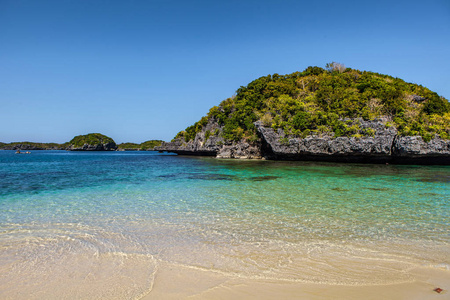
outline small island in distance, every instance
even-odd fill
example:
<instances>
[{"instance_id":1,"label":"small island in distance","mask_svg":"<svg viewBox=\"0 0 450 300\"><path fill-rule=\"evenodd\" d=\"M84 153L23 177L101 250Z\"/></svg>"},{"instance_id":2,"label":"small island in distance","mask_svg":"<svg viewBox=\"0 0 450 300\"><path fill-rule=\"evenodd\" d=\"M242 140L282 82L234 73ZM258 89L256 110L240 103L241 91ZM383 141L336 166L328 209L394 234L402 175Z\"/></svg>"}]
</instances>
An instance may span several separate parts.
<instances>
[{"instance_id":1,"label":"small island in distance","mask_svg":"<svg viewBox=\"0 0 450 300\"><path fill-rule=\"evenodd\" d=\"M81 151L151 151L156 146L160 146L163 141L159 140L152 140L146 141L140 144L134 143L126 143L116 144L112 138L99 133L91 133L89 134L76 136L70 141L62 144L54 143L19 142L7 143L0 143L0 150L58 150Z\"/></svg>"}]
</instances>

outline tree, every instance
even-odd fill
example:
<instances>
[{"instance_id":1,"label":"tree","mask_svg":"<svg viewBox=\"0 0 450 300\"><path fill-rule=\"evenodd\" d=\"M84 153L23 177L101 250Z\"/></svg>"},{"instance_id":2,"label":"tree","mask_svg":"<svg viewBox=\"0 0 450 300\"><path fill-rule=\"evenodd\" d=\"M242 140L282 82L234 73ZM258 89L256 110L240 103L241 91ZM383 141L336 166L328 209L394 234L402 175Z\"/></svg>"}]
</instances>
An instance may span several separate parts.
<instances>
[{"instance_id":1,"label":"tree","mask_svg":"<svg viewBox=\"0 0 450 300\"><path fill-rule=\"evenodd\" d=\"M327 70L330 72L336 71L340 73L343 73L346 69L345 65L340 63L334 62L330 62L332 63L327 63L326 66Z\"/></svg>"}]
</instances>

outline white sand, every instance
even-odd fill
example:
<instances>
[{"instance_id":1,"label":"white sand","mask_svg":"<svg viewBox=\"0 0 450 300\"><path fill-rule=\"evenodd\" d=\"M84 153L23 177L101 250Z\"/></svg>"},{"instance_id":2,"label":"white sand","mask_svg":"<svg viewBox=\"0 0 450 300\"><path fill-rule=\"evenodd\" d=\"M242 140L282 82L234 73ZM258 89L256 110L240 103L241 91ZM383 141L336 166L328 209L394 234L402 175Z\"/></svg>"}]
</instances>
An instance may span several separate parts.
<instances>
[{"instance_id":1,"label":"white sand","mask_svg":"<svg viewBox=\"0 0 450 300\"><path fill-rule=\"evenodd\" d=\"M158 269L152 291L141 300L159 299L263 299L373 299L450 299L450 274L449 270L430 269L424 268L412 270L416 280L412 282L388 285L356 286L350 286L332 285L265 280L241 278L206 270L174 265L162 262ZM441 294L433 291L437 286L444 290Z\"/></svg>"}]
</instances>

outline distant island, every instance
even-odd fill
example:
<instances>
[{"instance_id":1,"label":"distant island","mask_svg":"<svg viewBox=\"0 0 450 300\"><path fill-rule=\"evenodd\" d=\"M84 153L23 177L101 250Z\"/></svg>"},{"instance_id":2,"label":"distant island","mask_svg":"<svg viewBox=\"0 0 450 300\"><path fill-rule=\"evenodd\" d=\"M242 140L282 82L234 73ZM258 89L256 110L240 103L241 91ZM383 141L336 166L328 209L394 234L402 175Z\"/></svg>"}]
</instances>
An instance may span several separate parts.
<instances>
[{"instance_id":1,"label":"distant island","mask_svg":"<svg viewBox=\"0 0 450 300\"><path fill-rule=\"evenodd\" d=\"M62 144L54 143L19 142L7 143L0 143L0 150L58 150L81 151L145 151L152 150L156 146L160 146L163 141L159 140L150 140L140 144L132 143L124 143L117 145L113 139L100 133L91 133L89 134L76 136L70 141Z\"/></svg>"},{"instance_id":2,"label":"distant island","mask_svg":"<svg viewBox=\"0 0 450 300\"><path fill-rule=\"evenodd\" d=\"M76 151L109 151L117 149L117 145L113 139L109 137L99 133L89 133L91 134L75 136L68 144L67 150Z\"/></svg>"},{"instance_id":3,"label":"distant island","mask_svg":"<svg viewBox=\"0 0 450 300\"><path fill-rule=\"evenodd\" d=\"M118 151L146 151L153 150L156 146L160 146L163 142L162 140L150 140L140 144L132 143L122 143L118 145Z\"/></svg>"},{"instance_id":4,"label":"distant island","mask_svg":"<svg viewBox=\"0 0 450 300\"><path fill-rule=\"evenodd\" d=\"M45 143L31 142L25 141L23 142L18 142L6 143L0 142L0 150L65 150L66 148L65 144L51 143Z\"/></svg>"},{"instance_id":5,"label":"distant island","mask_svg":"<svg viewBox=\"0 0 450 300\"><path fill-rule=\"evenodd\" d=\"M425 163L450 164L450 105L448 100L425 87L386 75L347 68L341 64L333 62L327 65L325 69L320 67L309 67L303 71L285 75L274 74L259 78L237 90L236 95L221 102L219 106L212 107L207 115L193 125L178 133L172 141L154 149L189 155L208 155L223 158L256 158L298 160L342 161L388 163Z\"/></svg>"}]
</instances>

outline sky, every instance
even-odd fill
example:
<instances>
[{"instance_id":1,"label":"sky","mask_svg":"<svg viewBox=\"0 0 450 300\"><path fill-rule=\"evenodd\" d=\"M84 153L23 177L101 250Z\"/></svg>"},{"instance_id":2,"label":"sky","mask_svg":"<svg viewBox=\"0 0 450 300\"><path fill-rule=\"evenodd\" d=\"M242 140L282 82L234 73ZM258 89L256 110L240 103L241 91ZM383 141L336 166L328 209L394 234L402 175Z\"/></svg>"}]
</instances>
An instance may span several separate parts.
<instances>
[{"instance_id":1,"label":"sky","mask_svg":"<svg viewBox=\"0 0 450 300\"><path fill-rule=\"evenodd\" d=\"M221 0L131 0L127 1L101 0L0 0L0 142L67 142L77 135L97 132L112 137L117 143L128 142L140 143L152 139L169 140L208 113L209 109L234 94L239 87L268 74L289 74L313 66L325 67L326 63L334 61L351 68L387 74L427 87L450 100L450 0L406 1L346 1Z\"/></svg>"}]
</instances>

